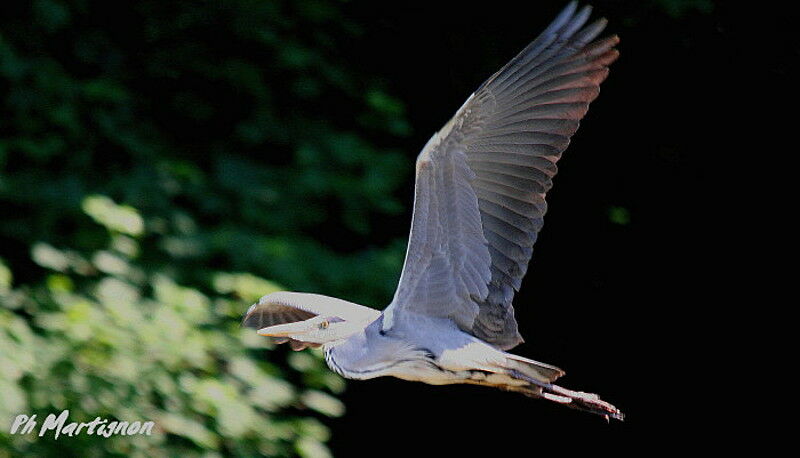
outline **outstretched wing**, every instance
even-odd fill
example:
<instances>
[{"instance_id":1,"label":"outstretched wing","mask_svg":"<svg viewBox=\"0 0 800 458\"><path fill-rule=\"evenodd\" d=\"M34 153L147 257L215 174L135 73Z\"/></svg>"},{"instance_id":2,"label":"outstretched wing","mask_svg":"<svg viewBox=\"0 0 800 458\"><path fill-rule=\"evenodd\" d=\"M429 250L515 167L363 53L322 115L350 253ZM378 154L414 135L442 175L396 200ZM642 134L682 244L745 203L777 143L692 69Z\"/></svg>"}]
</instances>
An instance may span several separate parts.
<instances>
[{"instance_id":1,"label":"outstretched wing","mask_svg":"<svg viewBox=\"0 0 800 458\"><path fill-rule=\"evenodd\" d=\"M304 321L320 315L335 317L355 323L360 322L368 323L375 320L381 313L376 310L339 299L317 294L289 292L276 292L263 297L249 308L242 321L242 326L258 330L267 327L282 324ZM277 344L289 342L293 350L302 350L308 347L319 347L319 344L300 341L295 339L271 337L272 341Z\"/></svg>"},{"instance_id":2,"label":"outstretched wing","mask_svg":"<svg viewBox=\"0 0 800 458\"><path fill-rule=\"evenodd\" d=\"M521 342L511 303L525 273L546 209L545 194L551 188L557 162L608 73L608 65L617 58L616 36L592 42L606 26L604 18L585 26L591 11L588 6L576 12L576 3L572 1L543 33L475 92L444 127L431 138L417 159L414 210L406 259L394 300L387 309L384 330L390 329L399 313L410 312L452 319L462 329L500 348L508 349Z\"/></svg>"}]
</instances>

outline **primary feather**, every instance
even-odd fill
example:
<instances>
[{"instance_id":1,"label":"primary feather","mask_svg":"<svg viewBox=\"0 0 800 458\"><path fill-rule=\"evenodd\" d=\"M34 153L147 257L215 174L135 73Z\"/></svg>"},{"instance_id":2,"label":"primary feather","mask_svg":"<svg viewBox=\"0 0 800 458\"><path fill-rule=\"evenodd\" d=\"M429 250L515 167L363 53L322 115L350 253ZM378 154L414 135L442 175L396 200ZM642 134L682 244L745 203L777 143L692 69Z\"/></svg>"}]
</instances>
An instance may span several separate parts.
<instances>
[{"instance_id":1,"label":"primary feather","mask_svg":"<svg viewBox=\"0 0 800 458\"><path fill-rule=\"evenodd\" d=\"M411 312L450 318L463 330L502 349L509 349L522 341L514 315L512 300L526 272L547 208L545 196L557 171L556 165L608 73L608 65L616 59L617 36L591 42L601 33L607 22L602 19L586 26L591 9L588 5L577 12L575 3L571 3L542 34L473 93L450 121L432 137L417 159L417 174L411 232L405 262L396 294L387 311L386 329L392 328L393 314Z\"/></svg>"}]
</instances>

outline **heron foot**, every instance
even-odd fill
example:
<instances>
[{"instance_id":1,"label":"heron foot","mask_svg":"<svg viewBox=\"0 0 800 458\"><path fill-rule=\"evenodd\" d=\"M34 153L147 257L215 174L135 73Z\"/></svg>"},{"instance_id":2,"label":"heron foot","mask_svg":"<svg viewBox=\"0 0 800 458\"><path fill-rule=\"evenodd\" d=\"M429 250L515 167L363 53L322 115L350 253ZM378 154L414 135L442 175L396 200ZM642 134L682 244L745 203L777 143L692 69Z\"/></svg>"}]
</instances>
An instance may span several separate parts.
<instances>
[{"instance_id":1,"label":"heron foot","mask_svg":"<svg viewBox=\"0 0 800 458\"><path fill-rule=\"evenodd\" d=\"M526 375L518 371L512 370L508 373L513 377L525 381L535 386L540 390L538 394L532 393L533 397L540 397L569 407L603 416L607 419L612 418L622 421L625 415L617 408L611 404L600 399L597 394L571 390L553 384L540 381Z\"/></svg>"}]
</instances>

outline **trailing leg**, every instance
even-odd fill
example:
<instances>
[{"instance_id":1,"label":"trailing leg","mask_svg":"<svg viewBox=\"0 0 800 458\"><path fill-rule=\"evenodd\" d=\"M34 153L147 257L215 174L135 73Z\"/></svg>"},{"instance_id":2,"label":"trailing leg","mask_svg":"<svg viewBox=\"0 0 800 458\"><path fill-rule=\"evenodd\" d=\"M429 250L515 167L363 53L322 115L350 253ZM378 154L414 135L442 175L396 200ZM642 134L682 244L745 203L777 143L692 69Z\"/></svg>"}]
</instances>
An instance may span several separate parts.
<instances>
[{"instance_id":1,"label":"trailing leg","mask_svg":"<svg viewBox=\"0 0 800 458\"><path fill-rule=\"evenodd\" d=\"M624 415L621 411L611 404L601 400L597 394L576 391L570 390L548 382L543 382L520 372L515 370L510 370L509 375L514 378L528 382L531 386L525 387L513 387L512 391L518 391L532 397L538 397L562 404L569 407L603 416L607 419L612 418L619 420L624 420Z\"/></svg>"}]
</instances>

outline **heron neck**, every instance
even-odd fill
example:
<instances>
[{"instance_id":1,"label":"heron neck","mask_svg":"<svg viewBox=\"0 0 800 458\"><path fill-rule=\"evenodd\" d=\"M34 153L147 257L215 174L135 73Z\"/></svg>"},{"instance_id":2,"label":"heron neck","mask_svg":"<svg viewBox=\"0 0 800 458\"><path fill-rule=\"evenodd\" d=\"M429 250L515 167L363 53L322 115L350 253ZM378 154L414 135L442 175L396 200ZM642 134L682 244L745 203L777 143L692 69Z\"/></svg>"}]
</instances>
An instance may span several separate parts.
<instances>
[{"instance_id":1,"label":"heron neck","mask_svg":"<svg viewBox=\"0 0 800 458\"><path fill-rule=\"evenodd\" d=\"M347 339L324 345L325 358L328 365L333 371L348 379L369 379L388 375L392 375L398 364L406 363L419 357L419 350L405 340L386 335L380 333L380 319Z\"/></svg>"}]
</instances>

